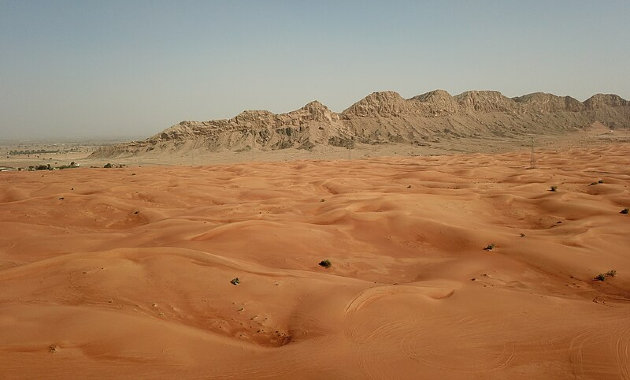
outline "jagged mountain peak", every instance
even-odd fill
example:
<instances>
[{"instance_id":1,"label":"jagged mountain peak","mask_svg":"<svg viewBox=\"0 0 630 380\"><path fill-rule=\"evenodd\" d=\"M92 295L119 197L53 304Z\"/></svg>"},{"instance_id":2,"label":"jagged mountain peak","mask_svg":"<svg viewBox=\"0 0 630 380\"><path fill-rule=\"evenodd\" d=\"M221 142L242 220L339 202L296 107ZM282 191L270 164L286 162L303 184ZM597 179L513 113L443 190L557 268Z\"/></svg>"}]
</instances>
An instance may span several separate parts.
<instances>
[{"instance_id":1,"label":"jagged mountain peak","mask_svg":"<svg viewBox=\"0 0 630 380\"><path fill-rule=\"evenodd\" d=\"M521 96L512 98L516 102L534 111L541 112L548 112L567 111L576 112L584 109L584 104L576 99L569 96L558 96L553 94L541 92L536 92Z\"/></svg>"},{"instance_id":2,"label":"jagged mountain peak","mask_svg":"<svg viewBox=\"0 0 630 380\"><path fill-rule=\"evenodd\" d=\"M378 92L374 92L354 104L342 112L344 115L361 116L378 116L385 117L398 115L406 111L408 107L404 98L398 93L394 91L382 91Z\"/></svg>"},{"instance_id":3,"label":"jagged mountain peak","mask_svg":"<svg viewBox=\"0 0 630 380\"><path fill-rule=\"evenodd\" d=\"M625 106L629 106L630 102L615 94L603 94L599 93L592 96L583 103L589 109L594 109L601 108L604 106L616 107Z\"/></svg>"},{"instance_id":4,"label":"jagged mountain peak","mask_svg":"<svg viewBox=\"0 0 630 380\"><path fill-rule=\"evenodd\" d=\"M413 97L410 99L426 102L444 99L450 99L453 97L447 91L439 89L431 91Z\"/></svg>"},{"instance_id":5,"label":"jagged mountain peak","mask_svg":"<svg viewBox=\"0 0 630 380\"><path fill-rule=\"evenodd\" d=\"M612 128L630 128L630 102L615 94L596 94L583 103L569 96L561 96L540 92L509 98L497 91L467 91L453 97L445 90L435 90L406 99L394 91L373 92L339 114L315 99L295 111L277 114L264 110L247 110L230 119L203 121L183 121L143 141L106 147L95 152L93 156L106 157L141 154L166 150L175 151L182 149L233 150L247 150L252 149L269 150L290 148L311 149L319 145L332 145L340 147L353 147L355 143L370 144L398 143L424 145L428 142L442 139L487 136L515 137L539 133L565 133L599 122Z\"/></svg>"}]
</instances>

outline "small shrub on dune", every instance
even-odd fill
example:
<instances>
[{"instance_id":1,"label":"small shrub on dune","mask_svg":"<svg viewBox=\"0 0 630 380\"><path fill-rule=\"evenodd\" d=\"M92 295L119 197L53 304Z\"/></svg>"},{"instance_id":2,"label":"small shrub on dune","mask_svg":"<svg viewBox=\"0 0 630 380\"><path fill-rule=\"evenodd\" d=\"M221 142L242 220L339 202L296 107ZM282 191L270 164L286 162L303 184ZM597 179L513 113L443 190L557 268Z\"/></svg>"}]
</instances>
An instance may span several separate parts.
<instances>
[{"instance_id":1,"label":"small shrub on dune","mask_svg":"<svg viewBox=\"0 0 630 380\"><path fill-rule=\"evenodd\" d=\"M557 186L551 186L549 191L554 192L558 191L557 190Z\"/></svg>"},{"instance_id":2,"label":"small shrub on dune","mask_svg":"<svg viewBox=\"0 0 630 380\"><path fill-rule=\"evenodd\" d=\"M331 267L332 263L327 259L326 259L319 262L319 265L325 268L327 268Z\"/></svg>"},{"instance_id":3,"label":"small shrub on dune","mask_svg":"<svg viewBox=\"0 0 630 380\"><path fill-rule=\"evenodd\" d=\"M239 278L237 277L233 279L229 282L233 285L238 285L240 282Z\"/></svg>"},{"instance_id":4,"label":"small shrub on dune","mask_svg":"<svg viewBox=\"0 0 630 380\"><path fill-rule=\"evenodd\" d=\"M53 169L50 164L43 165L42 163L42 165L38 165L33 168L36 170L53 170Z\"/></svg>"},{"instance_id":5,"label":"small shrub on dune","mask_svg":"<svg viewBox=\"0 0 630 380\"><path fill-rule=\"evenodd\" d=\"M629 209L628 208L624 208L624 209L620 211L620 214L627 214L629 213Z\"/></svg>"},{"instance_id":6,"label":"small shrub on dune","mask_svg":"<svg viewBox=\"0 0 630 380\"><path fill-rule=\"evenodd\" d=\"M612 269L605 273L601 273L596 276L595 276L594 280L599 281L606 281L604 280L608 277L615 277L617 272L613 269Z\"/></svg>"},{"instance_id":7,"label":"small shrub on dune","mask_svg":"<svg viewBox=\"0 0 630 380\"><path fill-rule=\"evenodd\" d=\"M66 169L73 168L77 168L80 166L73 161L68 165L62 165L58 167L57 168L61 170Z\"/></svg>"},{"instance_id":8,"label":"small shrub on dune","mask_svg":"<svg viewBox=\"0 0 630 380\"><path fill-rule=\"evenodd\" d=\"M111 168L114 166L110 163L105 164L103 167L106 168Z\"/></svg>"},{"instance_id":9,"label":"small shrub on dune","mask_svg":"<svg viewBox=\"0 0 630 380\"><path fill-rule=\"evenodd\" d=\"M483 248L483 250L490 251L492 250L497 246L493 243L490 244Z\"/></svg>"}]
</instances>

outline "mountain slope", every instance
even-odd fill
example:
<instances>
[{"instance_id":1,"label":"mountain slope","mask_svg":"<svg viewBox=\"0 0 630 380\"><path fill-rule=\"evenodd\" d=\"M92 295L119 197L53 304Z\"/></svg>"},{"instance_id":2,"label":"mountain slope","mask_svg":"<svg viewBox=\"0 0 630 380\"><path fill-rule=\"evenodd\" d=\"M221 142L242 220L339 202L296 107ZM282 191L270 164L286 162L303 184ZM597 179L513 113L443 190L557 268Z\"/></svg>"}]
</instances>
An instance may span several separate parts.
<instances>
[{"instance_id":1,"label":"mountain slope","mask_svg":"<svg viewBox=\"0 0 630 380\"><path fill-rule=\"evenodd\" d=\"M443 90L436 90L407 99L392 91L374 92L339 113L335 113L319 102L314 101L297 110L277 115L268 111L245 111L231 119L204 121L183 121L145 140L104 147L94 152L92 158L122 157L145 154L154 150L174 152L201 149L208 151L276 150L289 148L312 149L318 145L330 145L352 148L357 144L379 144L396 143L421 145L445 139L492 136L516 137L528 134L560 134L580 129L598 121L612 128L630 128L630 102L616 95L608 94L597 94L583 102L568 96L559 96L539 92L513 98L509 98L496 91L470 91L454 96Z\"/></svg>"}]
</instances>

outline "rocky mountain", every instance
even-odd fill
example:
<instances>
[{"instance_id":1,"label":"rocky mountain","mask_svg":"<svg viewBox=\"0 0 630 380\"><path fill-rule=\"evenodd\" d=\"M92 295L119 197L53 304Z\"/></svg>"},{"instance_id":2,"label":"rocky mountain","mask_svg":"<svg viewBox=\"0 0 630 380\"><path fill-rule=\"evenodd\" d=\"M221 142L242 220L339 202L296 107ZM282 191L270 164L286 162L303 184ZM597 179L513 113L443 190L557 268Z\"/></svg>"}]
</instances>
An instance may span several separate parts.
<instances>
[{"instance_id":1,"label":"rocky mountain","mask_svg":"<svg viewBox=\"0 0 630 380\"><path fill-rule=\"evenodd\" d=\"M204 121L183 121L145 140L104 147L94 152L92 158L133 156L155 151L182 151L196 149L215 151L273 150L290 148L311 149L318 145L329 145L352 148L357 144L379 144L396 143L421 145L445 139L491 136L516 137L528 134L560 134L586 127L597 121L611 128L630 128L630 102L616 95L608 94L597 94L583 102L568 96L559 96L540 92L512 98L507 97L496 91L470 91L454 96L443 90L436 90L407 99L392 91L375 92L367 96L340 113L335 113L319 102L314 101L295 111L279 114L263 111L245 111L231 119Z\"/></svg>"}]
</instances>

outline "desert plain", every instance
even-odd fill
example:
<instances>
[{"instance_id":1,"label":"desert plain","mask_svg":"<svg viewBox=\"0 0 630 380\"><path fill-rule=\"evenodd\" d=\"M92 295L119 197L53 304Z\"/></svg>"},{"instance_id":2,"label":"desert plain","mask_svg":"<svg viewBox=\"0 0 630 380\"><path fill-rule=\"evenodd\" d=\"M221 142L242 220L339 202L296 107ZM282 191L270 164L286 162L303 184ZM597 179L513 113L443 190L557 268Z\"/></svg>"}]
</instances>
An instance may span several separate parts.
<instances>
[{"instance_id":1,"label":"desert plain","mask_svg":"<svg viewBox=\"0 0 630 380\"><path fill-rule=\"evenodd\" d=\"M499 153L484 153L346 158L274 160L204 165L137 166L131 161L121 168L83 167L66 170L0 172L0 360L1 378L328 378L361 379L372 378L517 379L630 378L630 216L621 212L630 206L630 143L622 141L548 146L536 150L533 168L530 149L519 147ZM331 267L318 265L328 259Z\"/></svg>"}]
</instances>

